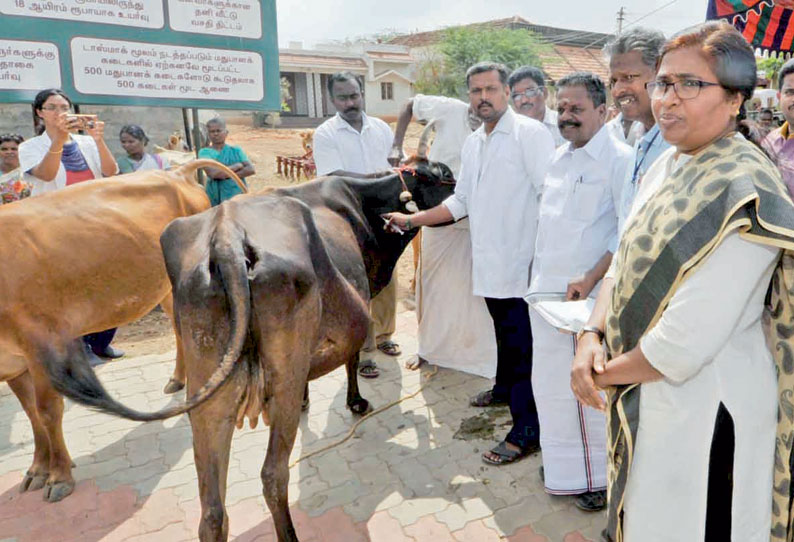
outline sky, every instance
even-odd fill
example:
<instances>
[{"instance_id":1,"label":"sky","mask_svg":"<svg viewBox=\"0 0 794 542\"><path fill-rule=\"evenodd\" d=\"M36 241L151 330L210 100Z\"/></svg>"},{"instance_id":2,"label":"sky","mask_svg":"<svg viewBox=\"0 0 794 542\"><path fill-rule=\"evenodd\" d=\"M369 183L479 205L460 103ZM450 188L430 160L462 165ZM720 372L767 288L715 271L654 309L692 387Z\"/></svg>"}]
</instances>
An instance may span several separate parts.
<instances>
[{"instance_id":1,"label":"sky","mask_svg":"<svg viewBox=\"0 0 794 542\"><path fill-rule=\"evenodd\" d=\"M305 49L314 46L319 42L353 38L391 31L407 32L432 30L447 26L479 22L518 15L536 24L570 29L611 33L617 30L617 14L621 7L625 7L627 25L657 9L659 10L635 24L651 26L669 34L703 21L705 17L707 0L382 0L276 0L279 40L280 47L287 47L290 42L302 42Z\"/></svg>"}]
</instances>

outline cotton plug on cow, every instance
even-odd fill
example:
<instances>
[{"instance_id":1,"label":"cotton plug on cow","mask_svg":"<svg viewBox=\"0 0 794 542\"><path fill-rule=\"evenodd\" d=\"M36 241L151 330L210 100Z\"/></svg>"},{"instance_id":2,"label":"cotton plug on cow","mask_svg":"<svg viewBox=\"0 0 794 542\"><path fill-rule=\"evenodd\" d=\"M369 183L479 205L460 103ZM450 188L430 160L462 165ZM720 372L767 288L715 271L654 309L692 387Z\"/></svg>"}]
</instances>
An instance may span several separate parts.
<instances>
[{"instance_id":1,"label":"cotton plug on cow","mask_svg":"<svg viewBox=\"0 0 794 542\"><path fill-rule=\"evenodd\" d=\"M60 370L58 365L47 366L55 388L78 402L133 420L157 420L189 411L202 509L199 537L202 542L227 540L229 527L224 502L231 438L235 425L244 417L262 417L270 426L268 449L261 473L264 497L272 514L279 542L298 542L288 507L289 457L294 445L306 383L344 365L348 379L346 406L357 416L366 413L371 405L360 395L357 380L358 354L366 338L369 321L368 301L388 284L399 257L416 232L397 235L383 230L381 215L403 209L400 193L408 191L419 210L433 208L453 193L455 180L445 164L432 163L420 152L402 172L380 177L325 177L307 183L234 198L199 215L173 221L160 238L173 293L178 334L184 346L188 401L151 414L133 411L109 397L84 359L79 369Z\"/></svg>"}]
</instances>

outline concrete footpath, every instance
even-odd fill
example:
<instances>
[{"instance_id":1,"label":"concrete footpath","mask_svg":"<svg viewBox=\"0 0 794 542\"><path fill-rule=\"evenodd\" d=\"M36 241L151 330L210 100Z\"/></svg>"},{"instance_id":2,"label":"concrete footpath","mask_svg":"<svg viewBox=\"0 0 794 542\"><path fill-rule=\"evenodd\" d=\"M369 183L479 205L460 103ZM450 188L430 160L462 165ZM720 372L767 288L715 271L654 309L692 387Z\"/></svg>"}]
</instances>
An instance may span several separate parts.
<instances>
[{"instance_id":1,"label":"concrete footpath","mask_svg":"<svg viewBox=\"0 0 794 542\"><path fill-rule=\"evenodd\" d=\"M416 351L415 313L406 310L399 313L396 339L405 353L397 360L378 354L381 376L373 381L361 379L362 394L377 408L427 385L418 395L362 423L354 437L338 447L299 463L292 469L289 493L293 519L301 542L497 542L573 542L598 541L606 520L603 513L589 514L578 511L570 498L546 496L539 478L540 455L501 468L484 465L480 453L496 444L510 426L507 408L475 409L468 406L468 397L490 385L487 380L444 369L428 379L433 367L412 373L402 366ZM99 414L67 401L64 428L77 482L75 493L60 503L44 503L41 491L19 494L17 486L32 460L33 442L29 423L7 385L0 384L0 542L197 541L200 506L187 415L163 422L141 424ZM269 431L260 423L256 429L237 430L233 439L226 500L230 523L230 540L275 542L274 529L262 495L260 475ZM131 407L152 411L184 396L164 397L161 391L172 370L174 352L124 359L98 367L98 373L110 393ZM302 419L292 460L341 439L355 421L345 407L346 379L342 368L310 384L311 407Z\"/></svg>"}]
</instances>

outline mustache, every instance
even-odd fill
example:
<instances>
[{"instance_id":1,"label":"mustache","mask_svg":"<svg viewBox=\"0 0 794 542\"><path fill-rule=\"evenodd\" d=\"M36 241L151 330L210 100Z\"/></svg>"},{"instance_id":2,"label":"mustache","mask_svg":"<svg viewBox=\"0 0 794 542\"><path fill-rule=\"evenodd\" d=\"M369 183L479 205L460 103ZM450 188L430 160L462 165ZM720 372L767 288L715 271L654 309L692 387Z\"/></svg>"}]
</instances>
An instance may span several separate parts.
<instances>
[{"instance_id":1,"label":"mustache","mask_svg":"<svg viewBox=\"0 0 794 542\"><path fill-rule=\"evenodd\" d=\"M349 108L344 111L346 113L352 112L359 111L359 108L354 106Z\"/></svg>"},{"instance_id":2,"label":"mustache","mask_svg":"<svg viewBox=\"0 0 794 542\"><path fill-rule=\"evenodd\" d=\"M571 121L563 121L558 123L558 127L559 129L563 129L567 127L573 127L577 128L581 126L581 122Z\"/></svg>"},{"instance_id":3,"label":"mustache","mask_svg":"<svg viewBox=\"0 0 794 542\"><path fill-rule=\"evenodd\" d=\"M478 109L484 106L488 106L493 108L493 106L490 102L484 101L477 106L478 108Z\"/></svg>"}]
</instances>

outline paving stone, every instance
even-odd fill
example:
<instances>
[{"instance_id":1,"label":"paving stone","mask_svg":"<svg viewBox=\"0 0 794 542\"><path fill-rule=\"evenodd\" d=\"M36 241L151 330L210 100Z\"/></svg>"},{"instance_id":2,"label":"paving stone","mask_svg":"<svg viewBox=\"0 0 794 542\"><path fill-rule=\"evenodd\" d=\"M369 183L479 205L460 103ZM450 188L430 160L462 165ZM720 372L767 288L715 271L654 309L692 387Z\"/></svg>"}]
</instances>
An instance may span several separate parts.
<instances>
[{"instance_id":1,"label":"paving stone","mask_svg":"<svg viewBox=\"0 0 794 542\"><path fill-rule=\"evenodd\" d=\"M458 503L451 504L444 510L435 514L436 520L447 525L450 531L455 531L463 529L468 522L472 520L478 520L492 516L495 512L481 499L475 498L473 499L466 499Z\"/></svg>"},{"instance_id":2,"label":"paving stone","mask_svg":"<svg viewBox=\"0 0 794 542\"><path fill-rule=\"evenodd\" d=\"M584 514L575 509L570 498L546 496L537 474L539 455L499 469L485 466L479 457L504 434L510 417L506 409L489 410L495 426L494 439L464 441L453 438L463 419L487 412L467 406L470 395L491 386L488 380L441 368L429 381L425 377L432 368L417 372L404 370L403 363L415 354L415 318L414 312L399 312L396 339L405 352L399 359L373 354L383 372L379 380L360 382L363 395L379 408L426 385L418 395L362 423L353 438L290 469L289 496L295 526L302 542L417 542L453 540L457 542L570 542L597 541L604 524L604 514ZM188 416L142 424L98 413L66 400L63 430L76 466L77 492L54 506L41 501L41 492L17 494L21 474L32 462L33 443L29 423L15 397L0 385L0 535L19 542L86 542L143 540L196 541L201 512ZM235 431L230 451L226 505L235 542L271 542L275 539L273 523L262 495L260 474L270 433L263 424L253 429ZM309 414L303 414L290 462L327 445L336 444L358 420L345 407L347 378L343 367L309 384L312 402ZM165 397L161 389L173 369L174 351L158 355L135 357L100 366L97 372L111 394L134 408L147 411L184 401L184 393Z\"/></svg>"}]
</instances>

